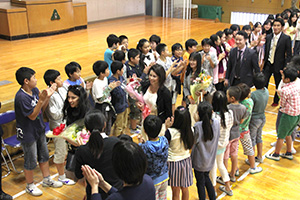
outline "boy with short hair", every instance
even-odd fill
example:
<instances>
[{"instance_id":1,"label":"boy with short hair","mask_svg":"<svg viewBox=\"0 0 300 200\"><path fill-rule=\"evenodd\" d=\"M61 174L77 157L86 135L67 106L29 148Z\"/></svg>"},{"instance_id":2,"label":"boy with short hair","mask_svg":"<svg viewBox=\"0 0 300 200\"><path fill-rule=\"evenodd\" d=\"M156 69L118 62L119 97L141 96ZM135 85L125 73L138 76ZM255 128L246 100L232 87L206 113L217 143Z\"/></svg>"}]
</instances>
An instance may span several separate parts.
<instances>
[{"instance_id":1,"label":"boy with short hair","mask_svg":"<svg viewBox=\"0 0 300 200\"><path fill-rule=\"evenodd\" d=\"M277 90L278 95L281 97L280 102L280 110L282 113L278 127L277 136L278 138L276 143L275 152L272 154L266 155L266 157L273 160L278 161L280 160L279 156L292 160L293 156L291 152L292 144L291 134L297 125L300 121L300 97L299 93L300 93L299 87L296 83L296 79L298 75L298 71L294 68L296 67L288 66L281 71L283 83L282 87ZM284 138L286 139L287 149L286 153L280 155L280 151L283 145Z\"/></svg>"},{"instance_id":2,"label":"boy with short hair","mask_svg":"<svg viewBox=\"0 0 300 200\"><path fill-rule=\"evenodd\" d=\"M120 85L119 81L108 83L109 69L108 64L104 61L96 61L93 65L93 70L95 74L98 77L93 81L92 95L95 102L95 108L101 110L102 112L105 116L107 120L105 130L106 135L110 135L112 125L116 115L114 108L111 103L111 96L110 92L116 87Z\"/></svg>"},{"instance_id":3,"label":"boy with short hair","mask_svg":"<svg viewBox=\"0 0 300 200\"><path fill-rule=\"evenodd\" d=\"M156 61L159 57L159 54L157 54L156 48L159 43L161 42L161 38L157 35L153 34L149 39L151 49L150 50L151 54L152 52L155 58Z\"/></svg>"},{"instance_id":4,"label":"boy with short hair","mask_svg":"<svg viewBox=\"0 0 300 200\"><path fill-rule=\"evenodd\" d=\"M145 78L146 76L147 68L143 69L140 65L139 67L140 55L140 51L132 48L128 52L128 62L127 60L125 64L127 67L127 78L128 80L135 77L136 78L138 78L138 80L141 80ZM136 106L135 102L137 102L134 99L129 96L128 95L128 100L130 108L130 111L129 115L130 119L131 131L132 134L137 133L141 133L141 131L137 129L137 122L140 118L141 117L141 113L140 109Z\"/></svg>"},{"instance_id":5,"label":"boy with short hair","mask_svg":"<svg viewBox=\"0 0 300 200\"><path fill-rule=\"evenodd\" d=\"M265 85L266 80L264 75L261 71L260 73L255 74L253 80L254 86L256 87L256 91L251 92L251 100L252 98L254 104L250 123L249 126L250 134L252 142L252 146L255 153L255 145L257 148L257 157L255 157L255 162L263 163L262 154L262 148L263 144L262 137L262 130L265 124L266 120L265 113L265 109L268 102L269 94L269 92Z\"/></svg>"},{"instance_id":6,"label":"boy with short hair","mask_svg":"<svg viewBox=\"0 0 300 200\"><path fill-rule=\"evenodd\" d=\"M68 79L63 82L63 85L65 88L67 92L69 86L72 85L80 85L85 88L86 88L85 82L81 76L81 69L82 69L79 63L73 61L69 63L65 66L65 73L67 74L68 78Z\"/></svg>"},{"instance_id":7,"label":"boy with short hair","mask_svg":"<svg viewBox=\"0 0 300 200\"><path fill-rule=\"evenodd\" d=\"M57 89L55 90L53 94L50 98L48 105L45 111L49 121L50 130L52 130L57 127L64 123L63 114L62 109L63 111L64 102L67 96L63 96L60 91L65 89L61 86L63 86L63 82L60 75L59 71L51 69L45 72L44 76L44 80L47 85L47 86L51 87L54 83L57 85ZM54 162L58 172L59 176L58 181L59 181L66 185L73 185L76 183L72 180L67 178L66 177L64 170L65 164L65 160L67 153L67 148L65 140L62 138L53 138L54 143L55 147L54 159L53 162ZM64 90L62 94L66 93Z\"/></svg>"},{"instance_id":8,"label":"boy with short hair","mask_svg":"<svg viewBox=\"0 0 300 200\"><path fill-rule=\"evenodd\" d=\"M167 162L168 156L168 152L169 144L167 139L163 136L158 136L161 130L162 122L158 116L150 115L145 118L143 125L144 128L149 140L144 143L141 143L142 142L140 138L140 144L146 155L148 161L148 165L146 173L152 178L156 191L156 199L166 199L167 193L168 179L169 179Z\"/></svg>"},{"instance_id":9,"label":"boy with short hair","mask_svg":"<svg viewBox=\"0 0 300 200\"><path fill-rule=\"evenodd\" d=\"M106 50L104 54L104 61L106 61L109 67L109 75L108 77L112 76L111 75L111 63L113 62L112 58L113 58L112 56L114 52L118 47L118 42L119 44L120 40L115 34L111 34L106 38L108 47Z\"/></svg>"},{"instance_id":10,"label":"boy with short hair","mask_svg":"<svg viewBox=\"0 0 300 200\"><path fill-rule=\"evenodd\" d=\"M181 83L183 83L186 70L188 63L189 65L189 60L190 54L197 51L197 46L198 44L196 40L192 39L188 39L185 43L186 52L183 55L183 59L186 63L186 65L181 74Z\"/></svg>"},{"instance_id":11,"label":"boy with short hair","mask_svg":"<svg viewBox=\"0 0 300 200\"><path fill-rule=\"evenodd\" d=\"M228 161L230 155L232 165L230 175L230 179L233 183L234 182L236 181L235 176L236 170L237 172L238 158L238 149L239 139L240 135L239 126L244 120L247 116L247 112L245 106L239 103L239 100L241 96L241 89L237 86L232 86L227 89L227 94L228 104L229 102L228 108L233 111L233 115L234 119L232 129L231 127L229 141L224 154L224 163L226 168L228 168Z\"/></svg>"},{"instance_id":12,"label":"boy with short hair","mask_svg":"<svg viewBox=\"0 0 300 200\"><path fill-rule=\"evenodd\" d=\"M122 51L120 50L116 50L114 54L113 55L114 61L118 61L122 62L123 66L123 75L125 83L127 82L127 66L125 64L126 60L125 59L126 54Z\"/></svg>"},{"instance_id":13,"label":"boy with short hair","mask_svg":"<svg viewBox=\"0 0 300 200\"><path fill-rule=\"evenodd\" d=\"M123 58L127 60L128 48L128 37L124 35L120 35L119 38L119 50L123 51L125 54L125 58Z\"/></svg>"},{"instance_id":14,"label":"boy with short hair","mask_svg":"<svg viewBox=\"0 0 300 200\"><path fill-rule=\"evenodd\" d=\"M238 86L241 90L240 104L245 106L246 107L247 117L241 122L239 126L240 138L241 143L243 148L244 154L248 156L248 158L245 162L250 165L250 174L253 174L258 173L262 171L262 167L256 167L255 164L255 158L254 151L252 147L252 143L250 135L249 126L249 125L251 118L253 107L253 101L250 97L251 92L250 88L247 84L243 83L238 84Z\"/></svg>"},{"instance_id":15,"label":"boy with short hair","mask_svg":"<svg viewBox=\"0 0 300 200\"><path fill-rule=\"evenodd\" d=\"M125 134L125 130L127 126L128 110L128 104L126 92L120 87L122 86L118 86L113 90L111 91L111 95L112 97L111 102L115 109L117 116L116 115L116 120L113 126L113 130L112 132L113 136L118 136L122 134ZM118 82L124 82L123 73L123 66L122 62L118 61L114 61L111 65L111 69L113 74L108 80L108 83L120 81Z\"/></svg>"},{"instance_id":16,"label":"boy with short hair","mask_svg":"<svg viewBox=\"0 0 300 200\"><path fill-rule=\"evenodd\" d=\"M16 80L21 86L15 97L15 109L16 121L17 137L20 142L24 152L24 172L27 185L26 188L26 192L34 196L38 196L42 195L42 191L34 184L33 175L33 171L36 167L38 161L44 178L43 179L42 185L46 187L60 187L63 185L61 182L52 180L50 176L49 165L49 155L45 133L45 125L43 121L43 117L42 112L48 104L50 97L56 89L56 84L52 84L50 88L44 90L40 93L36 87L37 83L35 76L35 71L26 67L21 67L16 72Z\"/></svg>"}]
</instances>

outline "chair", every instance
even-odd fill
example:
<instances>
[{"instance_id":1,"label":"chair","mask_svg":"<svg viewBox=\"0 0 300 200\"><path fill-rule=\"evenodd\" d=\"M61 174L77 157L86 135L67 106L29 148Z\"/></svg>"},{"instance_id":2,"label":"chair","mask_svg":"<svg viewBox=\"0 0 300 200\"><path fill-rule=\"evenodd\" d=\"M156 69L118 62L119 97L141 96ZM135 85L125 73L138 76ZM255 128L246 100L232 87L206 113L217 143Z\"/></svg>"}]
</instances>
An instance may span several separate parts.
<instances>
[{"instance_id":1,"label":"chair","mask_svg":"<svg viewBox=\"0 0 300 200\"><path fill-rule=\"evenodd\" d=\"M14 135L5 139L1 138L3 146L2 148L6 153L10 163L11 163L12 166L14 171L18 173L22 173L23 171L24 170L19 171L17 170L9 153L7 148L5 147L9 146L13 148L18 148L21 146L20 141L17 140L17 135ZM13 111L8 111L4 113L1 113L0 116L0 125L2 125L10 122L14 120L15 120L15 112ZM5 158L1 152L2 155L1 155L4 159L5 161L3 162L6 162ZM10 169L7 164L8 170L9 174L10 172ZM3 132L2 128L1 126L1 131ZM8 174L7 175L4 176L7 176Z\"/></svg>"}]
</instances>

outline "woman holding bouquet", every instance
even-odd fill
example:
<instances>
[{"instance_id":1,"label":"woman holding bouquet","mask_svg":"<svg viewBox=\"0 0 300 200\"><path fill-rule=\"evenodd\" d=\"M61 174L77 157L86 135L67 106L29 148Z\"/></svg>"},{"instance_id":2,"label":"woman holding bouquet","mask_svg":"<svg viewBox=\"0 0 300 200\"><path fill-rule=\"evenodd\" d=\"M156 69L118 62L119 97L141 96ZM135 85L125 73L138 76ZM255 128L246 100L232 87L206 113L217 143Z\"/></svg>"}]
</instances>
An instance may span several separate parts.
<instances>
[{"instance_id":1,"label":"woman holding bouquet","mask_svg":"<svg viewBox=\"0 0 300 200\"><path fill-rule=\"evenodd\" d=\"M83 178L81 167L84 165L88 165L96 170L101 173L103 177L109 184L113 186L119 190L122 188L123 183L118 177L113 169L112 160L112 152L115 145L117 143L120 141L117 137L108 137L105 133L106 119L104 115L98 110L94 110L88 113L85 117L84 122L86 128L91 134L89 140L86 144L81 146L77 148L76 155L75 174L78 179ZM87 200L91 200L91 187L88 182L86 189ZM99 192L102 198L102 199L106 199L108 195L104 191L99 188Z\"/></svg>"},{"instance_id":2,"label":"woman holding bouquet","mask_svg":"<svg viewBox=\"0 0 300 200\"><path fill-rule=\"evenodd\" d=\"M196 104L196 102L197 100L192 97L192 93L191 92L190 87L199 75L201 71L201 56L199 53L195 52L194 52L190 55L189 59L189 63L187 67L187 70L185 74L183 86L183 100L188 104L186 105L192 104ZM195 94L195 96L199 97L200 95L200 91L196 91Z\"/></svg>"},{"instance_id":3,"label":"woman holding bouquet","mask_svg":"<svg viewBox=\"0 0 300 200\"><path fill-rule=\"evenodd\" d=\"M151 112L149 113L152 115L157 115L164 123L167 118L172 116L172 97L170 92L164 85L164 83L166 79L166 73L164 69L161 65L157 64L155 64L149 69L148 76L149 78L144 80L141 82L144 101L145 103L149 108ZM137 105L142 111L144 108L144 103L139 102L138 101ZM145 134L143 134L144 138L147 138ZM164 133L164 130L162 130L161 133Z\"/></svg>"},{"instance_id":4,"label":"woman holding bouquet","mask_svg":"<svg viewBox=\"0 0 300 200\"><path fill-rule=\"evenodd\" d=\"M86 114L90 109L90 104L88 100L87 94L85 90L82 86L78 85L72 85L74 86L69 86L66 100L65 100L63 109L64 117L66 120L66 124L67 126L75 122L76 121L84 118ZM75 164L74 160L75 156L75 152L77 148L80 144L77 143L69 139L66 139L69 147L67 158L66 168L68 172L67 175L68 176L74 180L75 178L75 173L74 175L75 168Z\"/></svg>"}]
</instances>

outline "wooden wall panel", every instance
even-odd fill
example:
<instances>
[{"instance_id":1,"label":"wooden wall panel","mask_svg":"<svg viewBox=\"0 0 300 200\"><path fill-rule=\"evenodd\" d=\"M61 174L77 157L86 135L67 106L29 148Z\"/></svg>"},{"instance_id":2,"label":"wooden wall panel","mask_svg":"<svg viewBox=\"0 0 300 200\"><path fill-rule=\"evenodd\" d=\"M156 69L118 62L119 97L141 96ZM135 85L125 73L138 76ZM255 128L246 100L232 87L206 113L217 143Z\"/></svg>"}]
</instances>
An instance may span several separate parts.
<instances>
[{"instance_id":1,"label":"wooden wall panel","mask_svg":"<svg viewBox=\"0 0 300 200\"><path fill-rule=\"evenodd\" d=\"M8 15L8 19L10 26L9 25L10 32L10 36L28 35L28 25L26 12L25 11L23 12L9 13Z\"/></svg>"},{"instance_id":2,"label":"wooden wall panel","mask_svg":"<svg viewBox=\"0 0 300 200\"><path fill-rule=\"evenodd\" d=\"M82 3L84 2L80 3L73 3L74 19L74 25L75 27L87 25L87 12L86 3Z\"/></svg>"},{"instance_id":3,"label":"wooden wall panel","mask_svg":"<svg viewBox=\"0 0 300 200\"><path fill-rule=\"evenodd\" d=\"M281 0L271 0L271 2L268 0L254 0L253 4L251 0L209 0L211 1L203 0L192 0L192 3L195 4L202 5L206 5L221 6L224 13L222 16L222 22L229 23L230 23L230 19L231 13L232 11L239 12L246 12L257 13L272 14L281 13L284 9L292 7L291 6L291 2L290 0L286 0L282 8L281 5Z\"/></svg>"}]
</instances>

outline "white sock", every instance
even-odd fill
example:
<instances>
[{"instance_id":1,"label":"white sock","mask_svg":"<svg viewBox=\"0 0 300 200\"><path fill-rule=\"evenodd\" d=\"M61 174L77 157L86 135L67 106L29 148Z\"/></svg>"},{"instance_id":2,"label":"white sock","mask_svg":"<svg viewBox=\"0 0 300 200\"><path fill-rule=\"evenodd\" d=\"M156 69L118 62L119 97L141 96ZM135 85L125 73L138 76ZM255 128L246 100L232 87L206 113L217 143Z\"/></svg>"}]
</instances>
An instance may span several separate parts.
<instances>
[{"instance_id":1,"label":"white sock","mask_svg":"<svg viewBox=\"0 0 300 200\"><path fill-rule=\"evenodd\" d=\"M59 179L62 180L63 180L67 177L66 176L64 173L63 175L59 175Z\"/></svg>"}]
</instances>

